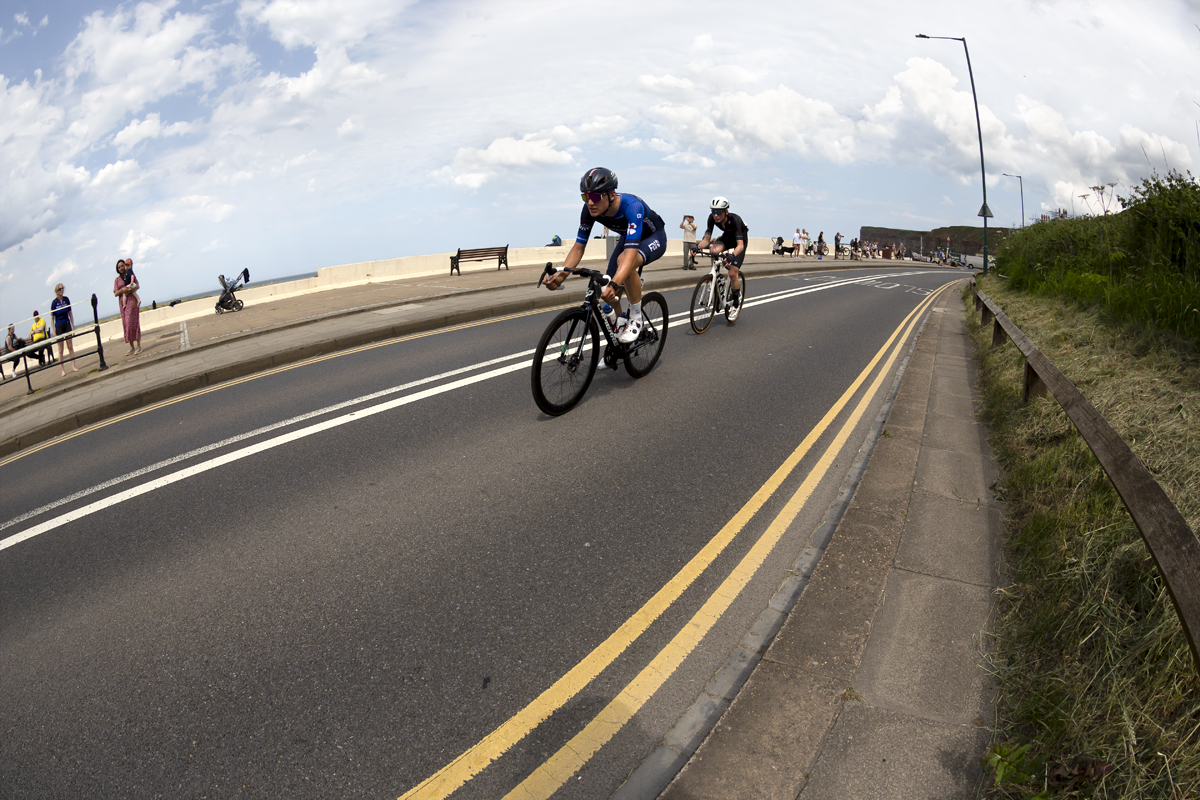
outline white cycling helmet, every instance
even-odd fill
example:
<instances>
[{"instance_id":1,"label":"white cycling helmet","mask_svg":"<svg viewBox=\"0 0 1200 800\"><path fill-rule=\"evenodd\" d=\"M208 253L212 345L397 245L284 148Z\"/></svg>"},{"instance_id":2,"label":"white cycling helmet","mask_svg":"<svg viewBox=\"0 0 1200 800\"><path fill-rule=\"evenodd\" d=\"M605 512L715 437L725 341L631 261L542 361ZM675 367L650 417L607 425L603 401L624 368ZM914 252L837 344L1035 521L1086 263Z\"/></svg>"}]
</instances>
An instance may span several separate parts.
<instances>
[{"instance_id":1,"label":"white cycling helmet","mask_svg":"<svg viewBox=\"0 0 1200 800\"><path fill-rule=\"evenodd\" d=\"M729 207L729 202L724 196L718 196L713 198L710 204L710 209L714 211L717 210L727 210Z\"/></svg>"}]
</instances>

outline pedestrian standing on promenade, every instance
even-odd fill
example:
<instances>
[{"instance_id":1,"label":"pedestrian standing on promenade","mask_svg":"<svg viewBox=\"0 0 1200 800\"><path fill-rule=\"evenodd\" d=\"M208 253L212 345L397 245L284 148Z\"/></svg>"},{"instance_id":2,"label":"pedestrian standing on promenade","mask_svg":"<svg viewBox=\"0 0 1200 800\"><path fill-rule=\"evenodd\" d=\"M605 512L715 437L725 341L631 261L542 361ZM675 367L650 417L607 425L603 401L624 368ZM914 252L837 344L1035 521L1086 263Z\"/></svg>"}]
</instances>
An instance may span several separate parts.
<instances>
[{"instance_id":1,"label":"pedestrian standing on promenade","mask_svg":"<svg viewBox=\"0 0 1200 800\"><path fill-rule=\"evenodd\" d=\"M118 299L123 324L124 340L131 348L125 355L132 355L141 351L140 340L140 299L137 293L139 287L132 269L132 259L117 261L116 270L118 275L114 283L114 294Z\"/></svg>"},{"instance_id":2,"label":"pedestrian standing on promenade","mask_svg":"<svg viewBox=\"0 0 1200 800\"><path fill-rule=\"evenodd\" d=\"M792 257L797 258L801 256L803 244L803 238L801 234L801 229L796 229L796 233L793 237L793 248Z\"/></svg>"},{"instance_id":3,"label":"pedestrian standing on promenade","mask_svg":"<svg viewBox=\"0 0 1200 800\"><path fill-rule=\"evenodd\" d=\"M835 235L835 243L834 258L839 260L840 256L840 244L843 238L841 233L837 232Z\"/></svg>"},{"instance_id":4,"label":"pedestrian standing on promenade","mask_svg":"<svg viewBox=\"0 0 1200 800\"><path fill-rule=\"evenodd\" d=\"M801 235L803 247L803 253L806 255L810 254L809 248L811 241L810 236L806 229L802 229Z\"/></svg>"},{"instance_id":5,"label":"pedestrian standing on promenade","mask_svg":"<svg viewBox=\"0 0 1200 800\"><path fill-rule=\"evenodd\" d=\"M46 340L49 336L49 331L45 318L39 316L39 312L34 309L30 333L30 342L34 344ZM53 353L46 346L38 349L32 353L40 365L44 365L48 356L52 362L53 358Z\"/></svg>"},{"instance_id":6,"label":"pedestrian standing on promenade","mask_svg":"<svg viewBox=\"0 0 1200 800\"><path fill-rule=\"evenodd\" d=\"M69 298L64 295L64 285L60 283L55 288L55 298L51 304L54 331L55 337L70 332L74 329L73 311ZM59 340L58 345L58 354L61 376L66 377L63 359L64 340ZM73 338L69 337L65 341L66 346L72 358L71 364L73 372L79 372L74 362Z\"/></svg>"},{"instance_id":7,"label":"pedestrian standing on promenade","mask_svg":"<svg viewBox=\"0 0 1200 800\"><path fill-rule=\"evenodd\" d=\"M695 266L693 253L696 247L696 231L697 227L694 221L694 216L690 215L685 215L681 223L680 228L684 231L683 250L684 261L683 266L683 270L694 270Z\"/></svg>"},{"instance_id":8,"label":"pedestrian standing on promenade","mask_svg":"<svg viewBox=\"0 0 1200 800\"><path fill-rule=\"evenodd\" d=\"M9 324L6 337L4 341L4 347L7 353L12 353L23 349L26 345L25 340L16 336L14 324ZM13 367L13 376L16 376L17 367L21 360L21 356L15 356L9 360Z\"/></svg>"},{"instance_id":9,"label":"pedestrian standing on promenade","mask_svg":"<svg viewBox=\"0 0 1200 800\"><path fill-rule=\"evenodd\" d=\"M823 236L823 231L820 231L817 240L816 251L817 257L821 257L824 255L825 247L825 242Z\"/></svg>"}]
</instances>

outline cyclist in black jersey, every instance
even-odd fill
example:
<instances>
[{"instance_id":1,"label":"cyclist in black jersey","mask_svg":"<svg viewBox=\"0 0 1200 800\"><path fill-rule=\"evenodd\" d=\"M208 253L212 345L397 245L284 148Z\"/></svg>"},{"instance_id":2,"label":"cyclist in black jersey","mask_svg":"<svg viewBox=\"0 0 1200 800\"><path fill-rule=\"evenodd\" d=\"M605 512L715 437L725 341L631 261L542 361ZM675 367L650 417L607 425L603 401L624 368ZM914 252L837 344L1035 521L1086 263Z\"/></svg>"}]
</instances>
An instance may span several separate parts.
<instances>
[{"instance_id":1,"label":"cyclist in black jersey","mask_svg":"<svg viewBox=\"0 0 1200 800\"><path fill-rule=\"evenodd\" d=\"M617 289L623 288L628 295L630 305L628 322L618 335L619 341L627 344L637 341L643 326L641 307L642 287L640 276L643 267L661 257L666 249L667 239L663 220L638 197L627 193L616 193L618 182L616 174L606 168L595 168L585 173L579 184L584 203L576 242L564 259L564 271L578 266L584 254L593 225L597 220L611 230L621 232L617 247L610 259L607 272L613 282L603 290L601 297L620 313ZM560 271L543 281L550 290L557 289L570 273Z\"/></svg>"},{"instance_id":2,"label":"cyclist in black jersey","mask_svg":"<svg viewBox=\"0 0 1200 800\"><path fill-rule=\"evenodd\" d=\"M729 212L729 202L724 196L717 196L710 203L711 212L708 218L706 230L703 240L698 245L699 250L707 248L714 253L732 250L733 258L728 267L731 282L730 286L733 294L732 301L735 305L740 305L740 268L745 257L748 240L748 228L740 216ZM712 234L715 225L723 232L717 241L712 241Z\"/></svg>"}]
</instances>

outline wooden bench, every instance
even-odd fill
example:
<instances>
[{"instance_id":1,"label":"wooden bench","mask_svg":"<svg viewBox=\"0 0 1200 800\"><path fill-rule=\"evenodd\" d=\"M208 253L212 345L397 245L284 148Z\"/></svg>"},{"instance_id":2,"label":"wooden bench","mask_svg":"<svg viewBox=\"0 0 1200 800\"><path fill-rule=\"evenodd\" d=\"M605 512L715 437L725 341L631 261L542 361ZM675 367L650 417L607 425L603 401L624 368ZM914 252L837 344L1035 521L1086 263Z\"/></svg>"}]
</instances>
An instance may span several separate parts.
<instances>
[{"instance_id":1,"label":"wooden bench","mask_svg":"<svg viewBox=\"0 0 1200 800\"><path fill-rule=\"evenodd\" d=\"M497 271L502 265L505 270L509 269L507 258L508 245L497 247L470 249L459 249L455 255L451 257L450 275L453 275L456 271L461 275L459 265L461 261L486 261L494 258L498 260Z\"/></svg>"}]
</instances>

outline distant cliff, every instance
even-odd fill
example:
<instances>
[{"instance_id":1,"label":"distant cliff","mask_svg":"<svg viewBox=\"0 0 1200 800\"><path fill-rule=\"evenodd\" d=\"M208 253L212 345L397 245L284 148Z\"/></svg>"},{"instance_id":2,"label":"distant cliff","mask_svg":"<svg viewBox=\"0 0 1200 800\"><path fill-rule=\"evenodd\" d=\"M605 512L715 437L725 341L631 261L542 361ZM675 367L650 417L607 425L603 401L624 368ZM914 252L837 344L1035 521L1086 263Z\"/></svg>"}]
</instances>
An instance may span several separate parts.
<instances>
[{"instance_id":1,"label":"distant cliff","mask_svg":"<svg viewBox=\"0 0 1200 800\"><path fill-rule=\"evenodd\" d=\"M946 247L948 238L952 251L970 255L981 254L983 249L983 227L953 226L937 228L930 231L921 231L864 226L860 229L859 237L861 241L878 242L881 247L902 244L911 252L919 252L923 243L925 252ZM989 255L994 255L1002 238L1008 235L1012 229L1006 228L988 226Z\"/></svg>"}]
</instances>

